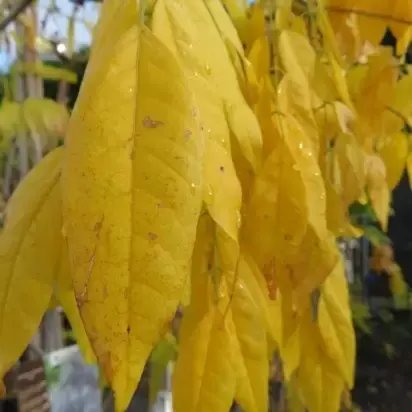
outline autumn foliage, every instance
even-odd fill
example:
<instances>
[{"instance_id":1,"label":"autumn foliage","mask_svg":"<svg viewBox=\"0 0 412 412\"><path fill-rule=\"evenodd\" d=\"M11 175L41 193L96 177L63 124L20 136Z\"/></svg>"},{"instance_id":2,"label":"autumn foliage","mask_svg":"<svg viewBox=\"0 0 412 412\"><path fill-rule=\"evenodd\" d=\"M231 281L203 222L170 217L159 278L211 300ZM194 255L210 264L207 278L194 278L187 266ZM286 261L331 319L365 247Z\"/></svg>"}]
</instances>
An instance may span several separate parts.
<instances>
[{"instance_id":1,"label":"autumn foliage","mask_svg":"<svg viewBox=\"0 0 412 412\"><path fill-rule=\"evenodd\" d=\"M22 352L35 331L53 295L60 301L76 330L78 340L89 361L96 357L115 394L117 411L126 409L152 350L169 331L177 308L184 308L179 337L179 353L174 372L174 403L176 412L227 412L234 398L246 412L262 412L268 409L269 362L276 351L282 360L286 387L297 396L295 401L312 412L338 412L342 398L353 387L355 342L343 263L336 241L340 236L360 236L361 228L352 225L347 210L353 202L371 203L384 231L387 226L391 193L411 159L407 130L412 114L412 75L402 59L411 36L412 8L407 0L395 2L342 0L295 2L263 1L251 7L236 0L183 0L131 1L105 0L84 82L70 120L64 146L53 151L25 178L8 204L6 224L0 240L0 375L4 374ZM379 44L388 26L398 39L397 55Z\"/></svg>"}]
</instances>

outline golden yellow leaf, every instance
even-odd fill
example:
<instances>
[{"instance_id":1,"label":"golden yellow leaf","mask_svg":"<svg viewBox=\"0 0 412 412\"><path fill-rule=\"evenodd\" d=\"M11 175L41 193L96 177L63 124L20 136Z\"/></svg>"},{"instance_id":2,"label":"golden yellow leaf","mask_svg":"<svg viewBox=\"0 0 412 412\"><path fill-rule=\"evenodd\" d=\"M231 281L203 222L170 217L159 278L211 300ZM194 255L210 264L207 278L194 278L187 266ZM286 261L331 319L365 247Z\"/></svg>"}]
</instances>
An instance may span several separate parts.
<instances>
[{"instance_id":1,"label":"golden yellow leaf","mask_svg":"<svg viewBox=\"0 0 412 412\"><path fill-rule=\"evenodd\" d=\"M327 277L322 288L318 311L318 317L317 321L322 341L323 352L331 365L331 371L334 367L341 378L342 377L349 388L353 387L354 379L355 357L355 338L349 301L349 293L342 260L341 258L332 273Z\"/></svg>"},{"instance_id":2,"label":"golden yellow leaf","mask_svg":"<svg viewBox=\"0 0 412 412\"><path fill-rule=\"evenodd\" d=\"M299 355L299 364L291 358L284 358L288 362L285 366L290 369L293 361L297 371L290 376L292 388L299 394L302 402L309 411L316 412L320 411L325 412L339 411L342 396L346 387L351 388L353 384L355 353L355 340L349 305L349 295L343 269L342 260L323 284L317 312L317 319L311 319L306 312L300 319L298 328L296 332ZM283 351L292 349L285 345Z\"/></svg>"},{"instance_id":3,"label":"golden yellow leaf","mask_svg":"<svg viewBox=\"0 0 412 412\"><path fill-rule=\"evenodd\" d=\"M378 155L369 155L365 157L365 173L367 190L373 207L379 221L384 231L386 231L388 222L390 197L390 191L388 187L386 175L386 168L384 163Z\"/></svg>"},{"instance_id":4,"label":"golden yellow leaf","mask_svg":"<svg viewBox=\"0 0 412 412\"><path fill-rule=\"evenodd\" d=\"M256 169L260 163L261 149L261 138L258 124L242 95L237 79L236 73L229 56L224 42L204 2L197 4L187 0L179 0L180 7L176 8L175 2L167 0L159 0L156 5L152 23L153 32L175 53L185 70L199 109L199 115L205 135L204 200L212 217L229 237L237 240L237 235L241 202L241 189L231 157L231 135L237 142L241 155L252 170ZM180 30L184 30L185 34L184 42L180 36ZM197 21L196 25L190 22ZM198 30L201 24L202 30Z\"/></svg>"},{"instance_id":5,"label":"golden yellow leaf","mask_svg":"<svg viewBox=\"0 0 412 412\"><path fill-rule=\"evenodd\" d=\"M402 77L396 84L391 101L389 101L386 111L384 112L382 121L383 125L383 132L386 134L391 134L399 132L404 126L405 122L412 114L412 103L410 97L410 92L412 89L412 75L409 74Z\"/></svg>"},{"instance_id":6,"label":"golden yellow leaf","mask_svg":"<svg viewBox=\"0 0 412 412\"><path fill-rule=\"evenodd\" d=\"M260 37L255 40L249 53L248 58L250 62L253 66L256 74L259 80L266 77L269 72L270 68L270 50L268 41L266 37Z\"/></svg>"},{"instance_id":7,"label":"golden yellow leaf","mask_svg":"<svg viewBox=\"0 0 412 412\"><path fill-rule=\"evenodd\" d=\"M384 163L386 168L386 177L389 189L392 190L396 187L400 180L404 171L408 154L408 140L406 134L399 132L391 136L389 136L381 143L383 143L378 152Z\"/></svg>"},{"instance_id":8,"label":"golden yellow leaf","mask_svg":"<svg viewBox=\"0 0 412 412\"><path fill-rule=\"evenodd\" d=\"M55 291L56 297L69 321L78 345L86 362L91 363L96 363L96 357L93 351L77 306L72 280L70 275L69 262L66 245L62 236L61 243L61 247L60 270L56 282Z\"/></svg>"},{"instance_id":9,"label":"golden yellow leaf","mask_svg":"<svg viewBox=\"0 0 412 412\"><path fill-rule=\"evenodd\" d=\"M63 148L58 148L43 159L26 177L20 184L7 205L5 226L0 236L0 314L0 376L3 376L23 352L36 330L49 304L53 291L54 282L57 275L60 256L61 234L61 202L59 181L63 152Z\"/></svg>"},{"instance_id":10,"label":"golden yellow leaf","mask_svg":"<svg viewBox=\"0 0 412 412\"><path fill-rule=\"evenodd\" d=\"M335 142L334 151L340 170L340 179L339 183L341 194L341 200L345 209L348 207L363 194L365 182L365 171L364 167L365 157L363 150L355 137L352 134L342 133L337 136Z\"/></svg>"},{"instance_id":11,"label":"golden yellow leaf","mask_svg":"<svg viewBox=\"0 0 412 412\"><path fill-rule=\"evenodd\" d=\"M113 0L104 3L100 24L86 75L71 119L67 136L67 160L62 174L64 217L73 284L82 318L97 358L115 393L116 407L119 412L126 408L139 380L149 354L166 330L182 297L188 274L202 197L202 161L203 139L198 120L197 108L183 70L168 48L146 28L138 25L135 3L131 1L120 5Z\"/></svg>"},{"instance_id":12,"label":"golden yellow leaf","mask_svg":"<svg viewBox=\"0 0 412 412\"><path fill-rule=\"evenodd\" d=\"M295 32L285 30L280 33L278 43L278 48L281 64L288 76L290 83L295 84L299 90L300 98L299 105L305 109L310 110L312 103L311 88L308 81L313 77L316 64L316 55L315 51L312 47L307 38Z\"/></svg>"},{"instance_id":13,"label":"golden yellow leaf","mask_svg":"<svg viewBox=\"0 0 412 412\"><path fill-rule=\"evenodd\" d=\"M361 68L353 70L352 74L348 76L348 84L352 83L350 89L356 110L363 123L368 127L368 131L372 133L380 133L382 129L382 115L386 110L388 104L392 99L398 75L398 70L396 66L396 62L393 57L391 49L380 48L379 52L368 57L368 67L366 71ZM362 75L358 77L353 74L358 72Z\"/></svg>"},{"instance_id":14,"label":"golden yellow leaf","mask_svg":"<svg viewBox=\"0 0 412 412\"><path fill-rule=\"evenodd\" d=\"M237 383L236 399L242 408L249 411L266 411L268 407L268 386L269 374L268 345L269 319L267 298L263 294L253 273L247 262L242 256L239 261L231 303L231 309L240 355L235 358L239 372Z\"/></svg>"},{"instance_id":15,"label":"golden yellow leaf","mask_svg":"<svg viewBox=\"0 0 412 412\"><path fill-rule=\"evenodd\" d=\"M247 0L222 0L223 3L230 17L228 24L225 24L225 27L230 28L231 33L233 31L239 33L236 36L237 40L233 43L236 47L239 52L243 51L243 47L239 39L243 40L247 38L248 34L248 18L247 13L248 5ZM215 5L218 3L215 1L209 1L205 3L209 8L211 4ZM231 40L233 41L234 35ZM233 22L231 24L230 20Z\"/></svg>"},{"instance_id":16,"label":"golden yellow leaf","mask_svg":"<svg viewBox=\"0 0 412 412\"><path fill-rule=\"evenodd\" d=\"M265 36L266 32L265 10L264 5L260 2L255 2L250 9L250 17L247 28L246 36L243 40L244 46L245 46L246 54L250 54L249 53L255 40L260 37Z\"/></svg>"},{"instance_id":17,"label":"golden yellow leaf","mask_svg":"<svg viewBox=\"0 0 412 412\"><path fill-rule=\"evenodd\" d=\"M212 270L216 270L216 255L214 251L214 235L215 225L208 215L203 215L199 222L197 237L194 251L192 267L192 299L189 306L185 310L180 332L179 349L179 355L176 363L173 381L173 400L175 409L182 412L228 412L234 397L237 376L233 351L233 325L231 321L231 312L227 310L229 302L228 292L225 288L225 281L218 285L213 284Z\"/></svg>"},{"instance_id":18,"label":"golden yellow leaf","mask_svg":"<svg viewBox=\"0 0 412 412\"><path fill-rule=\"evenodd\" d=\"M271 269L274 254L286 262L293 261L306 231L307 223L307 211L305 183L302 177L302 173L311 172L307 165L300 170L298 165L300 160L310 162L309 158L305 154L307 142L298 140L287 139L289 130L276 143L276 147L266 159L262 168L255 181L249 204L245 212L245 217L242 230L242 237L248 251L252 255L261 271L264 273L269 284L274 275ZM301 142L302 148L298 148ZM284 214L283 211L290 211Z\"/></svg>"}]
</instances>

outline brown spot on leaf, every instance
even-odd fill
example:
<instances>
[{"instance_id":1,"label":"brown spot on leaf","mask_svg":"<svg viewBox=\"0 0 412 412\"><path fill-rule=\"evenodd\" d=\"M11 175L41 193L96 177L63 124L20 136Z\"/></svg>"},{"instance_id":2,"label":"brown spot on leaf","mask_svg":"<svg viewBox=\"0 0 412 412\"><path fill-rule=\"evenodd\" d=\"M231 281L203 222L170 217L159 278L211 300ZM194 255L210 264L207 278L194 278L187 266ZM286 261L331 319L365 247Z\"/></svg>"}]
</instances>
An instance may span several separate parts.
<instances>
[{"instance_id":1,"label":"brown spot on leaf","mask_svg":"<svg viewBox=\"0 0 412 412\"><path fill-rule=\"evenodd\" d=\"M149 239L154 241L155 240L158 238L158 235L152 232L149 232L148 235Z\"/></svg>"},{"instance_id":2,"label":"brown spot on leaf","mask_svg":"<svg viewBox=\"0 0 412 412\"><path fill-rule=\"evenodd\" d=\"M164 122L156 120L151 119L149 116L146 116L143 120L142 125L143 123L143 127L148 128L156 128L160 126L164 125Z\"/></svg>"},{"instance_id":3,"label":"brown spot on leaf","mask_svg":"<svg viewBox=\"0 0 412 412\"><path fill-rule=\"evenodd\" d=\"M187 139L191 137L192 133L192 131L188 129L187 128L184 132L184 137Z\"/></svg>"}]
</instances>

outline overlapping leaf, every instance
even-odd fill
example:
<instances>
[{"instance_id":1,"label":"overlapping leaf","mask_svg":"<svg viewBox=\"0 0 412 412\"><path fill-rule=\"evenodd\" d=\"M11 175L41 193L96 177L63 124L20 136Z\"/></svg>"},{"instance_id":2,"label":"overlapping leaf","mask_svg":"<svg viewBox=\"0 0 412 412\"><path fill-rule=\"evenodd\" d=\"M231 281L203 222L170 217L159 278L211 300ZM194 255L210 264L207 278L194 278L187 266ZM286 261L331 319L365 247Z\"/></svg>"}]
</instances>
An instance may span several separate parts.
<instances>
[{"instance_id":1,"label":"overlapping leaf","mask_svg":"<svg viewBox=\"0 0 412 412\"><path fill-rule=\"evenodd\" d=\"M125 409L134 391L150 352L167 328L181 299L188 272L201 202L202 160L203 142L197 116L197 109L181 68L166 47L147 28L136 25L136 11L133 18L128 13L132 8L129 3L116 6L109 2L103 14L87 74L71 121L67 138L67 158L63 182L65 227L77 301L96 355L115 392L117 409ZM101 49L104 40L105 51L97 55L96 50Z\"/></svg>"},{"instance_id":2,"label":"overlapping leaf","mask_svg":"<svg viewBox=\"0 0 412 412\"><path fill-rule=\"evenodd\" d=\"M58 148L46 157L20 184L7 206L5 227L0 237L0 376L3 376L24 351L38 327L42 318L48 307L59 267L62 241L61 230L61 202L59 181L63 154L63 149Z\"/></svg>"}]
</instances>

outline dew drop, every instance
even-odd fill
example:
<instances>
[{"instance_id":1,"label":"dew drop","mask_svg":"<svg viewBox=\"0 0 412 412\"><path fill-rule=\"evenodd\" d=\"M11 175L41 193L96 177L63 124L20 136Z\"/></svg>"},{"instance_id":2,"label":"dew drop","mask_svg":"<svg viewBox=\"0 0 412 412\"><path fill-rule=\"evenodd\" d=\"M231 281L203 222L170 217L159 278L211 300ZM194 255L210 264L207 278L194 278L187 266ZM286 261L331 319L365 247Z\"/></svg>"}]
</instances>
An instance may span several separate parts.
<instances>
[{"instance_id":1,"label":"dew drop","mask_svg":"<svg viewBox=\"0 0 412 412\"><path fill-rule=\"evenodd\" d=\"M299 149L303 149L304 147L303 142L300 142L299 145Z\"/></svg>"},{"instance_id":2,"label":"dew drop","mask_svg":"<svg viewBox=\"0 0 412 412\"><path fill-rule=\"evenodd\" d=\"M205 200L204 198L205 203L209 205L212 204L213 200L213 191L211 186L209 186L205 194Z\"/></svg>"},{"instance_id":3,"label":"dew drop","mask_svg":"<svg viewBox=\"0 0 412 412\"><path fill-rule=\"evenodd\" d=\"M238 229L240 229L242 222L242 217L240 211L237 211L236 214L236 225Z\"/></svg>"},{"instance_id":4,"label":"dew drop","mask_svg":"<svg viewBox=\"0 0 412 412\"><path fill-rule=\"evenodd\" d=\"M211 75L212 73L212 69L210 65L208 64L205 65L205 70L208 75Z\"/></svg>"},{"instance_id":5,"label":"dew drop","mask_svg":"<svg viewBox=\"0 0 412 412\"><path fill-rule=\"evenodd\" d=\"M195 183L191 183L190 188L192 192L195 192L197 188L197 185Z\"/></svg>"}]
</instances>

